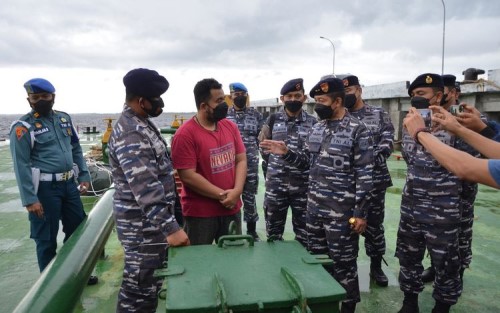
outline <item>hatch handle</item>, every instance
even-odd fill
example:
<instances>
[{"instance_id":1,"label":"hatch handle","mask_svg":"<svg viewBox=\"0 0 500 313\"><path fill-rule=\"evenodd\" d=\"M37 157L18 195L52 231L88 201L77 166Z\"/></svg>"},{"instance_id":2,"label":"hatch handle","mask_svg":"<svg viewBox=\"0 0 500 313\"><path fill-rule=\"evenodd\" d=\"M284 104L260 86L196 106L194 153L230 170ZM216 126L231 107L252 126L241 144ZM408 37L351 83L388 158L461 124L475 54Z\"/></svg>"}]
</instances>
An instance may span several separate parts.
<instances>
[{"instance_id":1,"label":"hatch handle","mask_svg":"<svg viewBox=\"0 0 500 313\"><path fill-rule=\"evenodd\" d=\"M230 312L228 307L227 300L227 294L222 281L218 273L215 273L214 276L215 287L217 300L217 305L219 308L219 313L228 313Z\"/></svg>"},{"instance_id":2,"label":"hatch handle","mask_svg":"<svg viewBox=\"0 0 500 313\"><path fill-rule=\"evenodd\" d=\"M219 238L218 243L218 247L221 248L223 247L225 242L233 242L233 244L230 244L226 243L226 245L242 245L242 243L236 243L236 241L241 241L245 240L249 242L249 246L254 246L254 238L250 235L224 235Z\"/></svg>"},{"instance_id":3,"label":"hatch handle","mask_svg":"<svg viewBox=\"0 0 500 313\"><path fill-rule=\"evenodd\" d=\"M281 267L281 273L284 277L286 281L298 299L298 305L295 305L290 313L312 313L311 309L307 306L307 299L305 295L305 290L302 284L292 272L286 267Z\"/></svg>"}]
</instances>

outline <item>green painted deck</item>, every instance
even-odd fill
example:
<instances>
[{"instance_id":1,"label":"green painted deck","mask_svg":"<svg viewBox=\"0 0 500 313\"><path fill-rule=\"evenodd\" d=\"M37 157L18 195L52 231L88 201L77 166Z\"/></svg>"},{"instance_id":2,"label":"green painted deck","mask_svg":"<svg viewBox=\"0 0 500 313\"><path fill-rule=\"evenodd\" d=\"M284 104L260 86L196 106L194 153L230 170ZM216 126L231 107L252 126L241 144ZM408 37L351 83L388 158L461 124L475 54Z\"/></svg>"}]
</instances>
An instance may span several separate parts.
<instances>
[{"instance_id":1,"label":"green painted deck","mask_svg":"<svg viewBox=\"0 0 500 313\"><path fill-rule=\"evenodd\" d=\"M1 312L11 312L36 280L39 276L34 243L29 237L29 224L26 211L20 203L8 145L4 142L0 142L0 226L0 291ZM463 295L452 309L453 313L492 312L500 312L500 301L498 297L500 282L500 198L497 190L481 185L476 204L476 215L474 227L473 260L470 269L465 271ZM400 308L403 297L397 283L397 277L399 266L398 261L394 256L401 190L404 183L406 169L404 161L392 157L389 163L394 184L388 191L386 201L386 216L385 221L387 244L386 259L390 267L383 267L390 280L389 287L383 288L370 284L368 276L369 261L365 254L362 242L358 260L360 281L362 293L356 312L384 313L397 312ZM87 286L74 312L114 312L118 290L121 283L121 271L123 267L123 254L115 233L113 231L106 246L106 258L99 261L95 271L99 278L99 283L95 286ZM432 285L428 284L419 299L421 312L430 312L434 304L432 297ZM264 239L265 229L261 207L260 210L261 219L258 223L258 233ZM285 231L287 240L293 238L290 217ZM260 185L257 204L262 205L264 192L263 184ZM84 199L88 211L96 199L90 197ZM165 312L164 306L161 302L157 312ZM429 259L425 259L425 266L429 264Z\"/></svg>"}]
</instances>

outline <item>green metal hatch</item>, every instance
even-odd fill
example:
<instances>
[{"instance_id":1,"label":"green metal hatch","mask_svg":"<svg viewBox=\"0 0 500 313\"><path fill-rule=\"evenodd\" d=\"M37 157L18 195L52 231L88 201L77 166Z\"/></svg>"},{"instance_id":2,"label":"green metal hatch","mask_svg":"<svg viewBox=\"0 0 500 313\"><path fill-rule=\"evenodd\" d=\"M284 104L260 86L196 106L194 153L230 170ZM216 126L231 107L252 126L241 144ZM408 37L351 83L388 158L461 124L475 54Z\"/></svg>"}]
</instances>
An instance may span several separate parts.
<instances>
[{"instance_id":1,"label":"green metal hatch","mask_svg":"<svg viewBox=\"0 0 500 313\"><path fill-rule=\"evenodd\" d=\"M345 291L321 265L331 263L330 259L325 255L315 256L311 255L296 241L254 242L252 236L240 236L230 235L221 237L217 245L203 245L173 248L169 248L169 269L157 271L157 275L166 277L160 297L166 298L166 313L195 313L258 312L315 313L338 312L340 300L344 299Z\"/></svg>"}]
</instances>

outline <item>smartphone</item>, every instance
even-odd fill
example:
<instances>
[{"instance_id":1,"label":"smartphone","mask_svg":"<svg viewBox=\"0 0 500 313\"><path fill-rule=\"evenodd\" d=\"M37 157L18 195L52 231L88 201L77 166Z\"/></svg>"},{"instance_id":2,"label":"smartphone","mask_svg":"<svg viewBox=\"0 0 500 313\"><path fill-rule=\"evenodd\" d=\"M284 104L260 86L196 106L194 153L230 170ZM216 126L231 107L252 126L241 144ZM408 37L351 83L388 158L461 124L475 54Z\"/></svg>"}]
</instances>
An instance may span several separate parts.
<instances>
[{"instance_id":1,"label":"smartphone","mask_svg":"<svg viewBox=\"0 0 500 313\"><path fill-rule=\"evenodd\" d=\"M460 113L464 112L464 107L460 105L452 105L449 110L452 115L456 116Z\"/></svg>"},{"instance_id":2,"label":"smartphone","mask_svg":"<svg viewBox=\"0 0 500 313\"><path fill-rule=\"evenodd\" d=\"M424 119L425 127L429 127L430 129L432 122L432 110L430 109L417 109L417 110L423 118Z\"/></svg>"}]
</instances>

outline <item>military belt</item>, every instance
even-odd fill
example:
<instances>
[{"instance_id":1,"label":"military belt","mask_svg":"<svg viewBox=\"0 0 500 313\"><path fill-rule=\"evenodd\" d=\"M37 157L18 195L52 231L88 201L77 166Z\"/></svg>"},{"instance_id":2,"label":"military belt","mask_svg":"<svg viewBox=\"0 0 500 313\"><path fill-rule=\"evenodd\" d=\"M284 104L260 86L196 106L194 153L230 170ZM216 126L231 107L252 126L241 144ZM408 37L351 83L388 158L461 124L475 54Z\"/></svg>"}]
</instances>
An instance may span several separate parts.
<instances>
[{"instance_id":1,"label":"military belt","mask_svg":"<svg viewBox=\"0 0 500 313\"><path fill-rule=\"evenodd\" d=\"M72 177L73 179L74 174L73 170L71 170L66 172L60 173L41 173L40 176L40 181L66 181L71 179Z\"/></svg>"}]
</instances>

